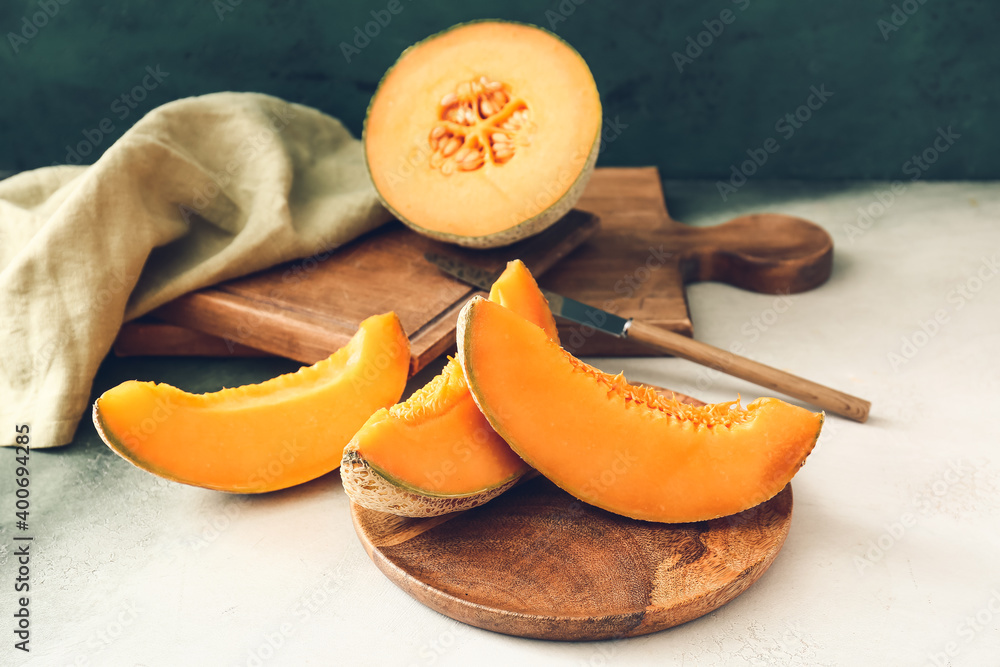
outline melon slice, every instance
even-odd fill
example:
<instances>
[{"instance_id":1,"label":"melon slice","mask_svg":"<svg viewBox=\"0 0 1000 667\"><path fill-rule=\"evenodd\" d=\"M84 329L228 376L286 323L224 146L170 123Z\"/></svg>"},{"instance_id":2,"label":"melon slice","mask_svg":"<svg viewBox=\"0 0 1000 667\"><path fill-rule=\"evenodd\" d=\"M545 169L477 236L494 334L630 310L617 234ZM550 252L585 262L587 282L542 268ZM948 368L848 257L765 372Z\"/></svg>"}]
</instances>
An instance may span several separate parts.
<instances>
[{"instance_id":1,"label":"melon slice","mask_svg":"<svg viewBox=\"0 0 1000 667\"><path fill-rule=\"evenodd\" d=\"M560 38L538 27L499 21L483 21L455 26L408 48L385 75L370 103L365 123L363 139L368 168L381 201L397 218L417 231L438 239L471 247L491 247L509 244L544 229L565 214L581 195L597 158L602 122L600 99L592 74L581 56Z\"/></svg>"},{"instance_id":2,"label":"melon slice","mask_svg":"<svg viewBox=\"0 0 1000 667\"><path fill-rule=\"evenodd\" d=\"M508 489L530 469L496 433L480 412L469 393L461 367L453 358L438 376L402 403L375 413L353 438L345 450L341 473L345 489L354 502L366 508L403 516L434 516L481 505ZM490 299L537 326L542 335L558 341L556 325L547 303L528 270L519 260L510 263L492 287Z\"/></svg>"},{"instance_id":3,"label":"melon slice","mask_svg":"<svg viewBox=\"0 0 1000 667\"><path fill-rule=\"evenodd\" d=\"M737 402L693 407L665 397L648 388L628 384L623 377L605 374L570 355L536 328L502 307L477 297L461 311L458 328L458 353L472 396L491 425L526 462L563 489L583 501L621 515L658 522L691 522L716 518L746 510L773 497L791 480L815 445L824 417L773 398L760 398L742 409Z\"/></svg>"},{"instance_id":4,"label":"melon slice","mask_svg":"<svg viewBox=\"0 0 1000 667\"><path fill-rule=\"evenodd\" d=\"M339 465L345 445L372 413L399 400L405 387L409 366L409 343L395 312L366 318L347 345L319 363L259 384L231 388L208 394L192 394L163 383L128 381L107 391L94 403L93 420L101 437L110 448L136 466L167 479L191 485L235 493L260 493L293 486L329 473Z\"/></svg>"}]
</instances>

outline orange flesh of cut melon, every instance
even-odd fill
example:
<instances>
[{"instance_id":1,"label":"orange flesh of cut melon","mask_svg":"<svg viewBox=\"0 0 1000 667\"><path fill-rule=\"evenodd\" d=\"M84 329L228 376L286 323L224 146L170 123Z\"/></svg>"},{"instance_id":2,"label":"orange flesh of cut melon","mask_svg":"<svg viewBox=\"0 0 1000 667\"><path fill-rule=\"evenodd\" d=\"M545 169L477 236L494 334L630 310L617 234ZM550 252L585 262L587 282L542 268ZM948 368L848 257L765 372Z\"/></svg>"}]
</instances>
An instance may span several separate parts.
<instances>
[{"instance_id":1,"label":"orange flesh of cut melon","mask_svg":"<svg viewBox=\"0 0 1000 667\"><path fill-rule=\"evenodd\" d=\"M377 473L399 487L424 496L464 497L495 488L526 473L529 468L496 433L479 410L469 393L462 370L457 361L452 358L440 374L404 402L374 414L349 445ZM535 325L542 326L542 335L558 340L555 321L544 298L527 268L519 260L510 263L491 290L490 298ZM341 474L350 468L346 463Z\"/></svg>"},{"instance_id":2,"label":"orange flesh of cut melon","mask_svg":"<svg viewBox=\"0 0 1000 667\"><path fill-rule=\"evenodd\" d=\"M667 399L648 388L631 386L622 377L605 374L573 357L535 328L492 303L477 298L466 306L459 318L459 354L473 397L491 424L523 459L559 486L585 502L629 517L662 522L687 522L705 520L740 512L774 497L796 473L815 444L824 416L769 397L756 400L743 409L735 402L697 407Z\"/></svg>"},{"instance_id":3,"label":"orange flesh of cut melon","mask_svg":"<svg viewBox=\"0 0 1000 667\"><path fill-rule=\"evenodd\" d=\"M575 50L553 34L533 26L505 22L487 21L458 25L407 49L382 80L368 110L363 137L368 167L381 200L400 220L423 233L456 243L484 247L507 244L540 230L563 215L580 195L596 159L602 121L600 100L590 69Z\"/></svg>"},{"instance_id":4,"label":"orange flesh of cut melon","mask_svg":"<svg viewBox=\"0 0 1000 667\"><path fill-rule=\"evenodd\" d=\"M461 368L455 360L449 360L441 374L403 403L377 413L366 423L356 439L358 451L376 472L405 489L424 495L442 497L466 496L493 488L525 473L529 468L495 432L480 412L469 394Z\"/></svg>"},{"instance_id":5,"label":"orange flesh of cut melon","mask_svg":"<svg viewBox=\"0 0 1000 667\"><path fill-rule=\"evenodd\" d=\"M293 486L328 473L339 465L346 443L375 410L397 402L404 389L409 366L409 343L395 313L367 318L349 343L325 360L256 385L231 388L208 394L191 394L164 383L129 381L107 391L94 404L94 422L102 438L114 451L140 468L174 481L230 492L257 493Z\"/></svg>"}]
</instances>

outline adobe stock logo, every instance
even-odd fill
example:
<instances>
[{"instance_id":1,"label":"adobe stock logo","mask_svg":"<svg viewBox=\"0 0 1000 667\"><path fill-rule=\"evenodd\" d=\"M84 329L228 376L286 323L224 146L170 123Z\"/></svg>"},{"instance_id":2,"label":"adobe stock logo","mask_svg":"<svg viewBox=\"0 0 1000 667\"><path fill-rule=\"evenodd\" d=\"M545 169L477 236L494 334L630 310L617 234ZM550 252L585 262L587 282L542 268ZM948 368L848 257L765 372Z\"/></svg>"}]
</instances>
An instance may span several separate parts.
<instances>
[{"instance_id":1,"label":"adobe stock logo","mask_svg":"<svg viewBox=\"0 0 1000 667\"><path fill-rule=\"evenodd\" d=\"M965 645L971 644L977 636L984 632L988 633L996 628L995 621L1000 615L1000 587L994 587L989 591L990 596L984 605L973 613L965 616L956 626L955 634L964 640ZM955 663L950 660L961 653L962 645L957 641L949 641L943 646L941 651L931 652L927 654L928 663L937 667L947 667Z\"/></svg>"},{"instance_id":2,"label":"adobe stock logo","mask_svg":"<svg viewBox=\"0 0 1000 667\"><path fill-rule=\"evenodd\" d=\"M19 33L7 32L7 39L15 55L19 53L22 47L37 35L59 12L62 6L67 4L72 0L39 0L37 5L39 10L30 15L23 15Z\"/></svg>"},{"instance_id":3,"label":"adobe stock logo","mask_svg":"<svg viewBox=\"0 0 1000 667\"><path fill-rule=\"evenodd\" d=\"M684 52L676 51L672 52L672 59L679 73L683 74L684 67L693 63L708 49L713 45L718 38L722 36L727 26L733 24L739 15L730 9L723 9L719 13L717 18L703 20L702 25L706 28L695 35L689 35L686 39L686 45ZM742 13L750 6L750 0L731 0Z\"/></svg>"},{"instance_id":4,"label":"adobe stock logo","mask_svg":"<svg viewBox=\"0 0 1000 667\"><path fill-rule=\"evenodd\" d=\"M927 346L933 339L950 321L949 308L938 308L929 319L919 321L918 326L909 334L902 337L898 350L890 350L887 354L887 361L893 372L898 372L900 368L916 357L920 350ZM951 311L956 312L962 309L975 298L1000 271L1000 254L995 253L991 256L983 256L980 263L966 279L956 284L946 295L947 302L952 305Z\"/></svg>"},{"instance_id":5,"label":"adobe stock logo","mask_svg":"<svg viewBox=\"0 0 1000 667\"><path fill-rule=\"evenodd\" d=\"M345 41L340 42L339 47L347 63L351 63L353 57L360 54L371 42L381 34L382 30L390 24L394 16L398 15L405 9L400 0L389 0L385 8L370 11L373 20L366 22L363 27L358 25L354 27L352 44Z\"/></svg>"},{"instance_id":6,"label":"adobe stock logo","mask_svg":"<svg viewBox=\"0 0 1000 667\"><path fill-rule=\"evenodd\" d=\"M146 66L141 80L129 90L112 100L108 109L120 121L125 121L141 103L169 77L170 73L162 70L158 63L156 66ZM81 131L83 139L75 144L65 146L66 153L63 163L53 162L53 166L61 164L78 165L85 162L88 157L95 152L107 137L116 131L117 126L110 116L105 116L93 128L86 128Z\"/></svg>"},{"instance_id":7,"label":"adobe stock logo","mask_svg":"<svg viewBox=\"0 0 1000 667\"><path fill-rule=\"evenodd\" d=\"M730 166L730 178L726 181L716 181L716 188L723 202L727 201L729 196L736 193L762 167L766 164L771 156L780 150L782 144L773 136L763 141L759 147L746 148L748 159ZM814 85L809 88L809 94L803 104L778 118L774 125L774 129L786 142L792 138L828 101L835 94L827 89L824 83L818 87Z\"/></svg>"},{"instance_id":8,"label":"adobe stock logo","mask_svg":"<svg viewBox=\"0 0 1000 667\"><path fill-rule=\"evenodd\" d=\"M849 241L853 244L873 226L876 220L885 214L906 191L908 187L902 180L894 180L888 188L874 193L874 200L866 206L857 208L856 223L844 224L843 229ZM950 125L945 128L939 126L934 140L922 150L914 154L900 166L902 173L909 176L911 181L918 181L962 135L954 131Z\"/></svg>"},{"instance_id":9,"label":"adobe stock logo","mask_svg":"<svg viewBox=\"0 0 1000 667\"><path fill-rule=\"evenodd\" d=\"M905 0L900 4L892 4L893 11L889 16L889 20L879 19L876 24L884 41L888 41L892 33L898 31L906 24L910 17L916 13L927 0Z\"/></svg>"}]
</instances>

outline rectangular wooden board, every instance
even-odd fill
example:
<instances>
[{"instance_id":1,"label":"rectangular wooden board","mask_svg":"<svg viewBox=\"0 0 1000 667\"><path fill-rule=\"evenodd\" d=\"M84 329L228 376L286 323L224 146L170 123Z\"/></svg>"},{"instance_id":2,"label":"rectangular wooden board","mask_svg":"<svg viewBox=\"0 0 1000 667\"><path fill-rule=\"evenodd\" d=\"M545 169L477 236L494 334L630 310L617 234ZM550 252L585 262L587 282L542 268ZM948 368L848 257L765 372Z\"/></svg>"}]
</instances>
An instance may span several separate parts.
<instances>
[{"instance_id":1,"label":"rectangular wooden board","mask_svg":"<svg viewBox=\"0 0 1000 667\"><path fill-rule=\"evenodd\" d=\"M543 287L626 318L636 318L687 336L693 336L693 328L686 299L685 282L681 264L673 252L667 230L679 225L669 217L658 170L654 167L598 168L576 206L601 218L601 229L538 281ZM566 322L559 322L562 345L577 356L622 356L655 354L645 347L627 339L615 338Z\"/></svg>"},{"instance_id":2,"label":"rectangular wooden board","mask_svg":"<svg viewBox=\"0 0 1000 667\"><path fill-rule=\"evenodd\" d=\"M332 258L316 263L305 260L186 296L154 313L156 317L126 324L114 346L118 355L159 354L190 354L208 356L247 356L255 348L310 363L344 341L363 315L376 312L375 307L396 308L414 339L415 369L449 348L458 310L473 291L424 263L422 252L443 247L394 223L337 251ZM636 317L685 335L693 335L684 287L685 279L677 260L660 261L667 228L673 223L668 214L657 169L653 167L597 169L576 207L600 217L600 228L570 253L580 236L568 239L548 262L553 268L538 278L542 286L626 317ZM644 347L560 321L563 344L576 355L617 355L650 354ZM524 252L524 243L498 251L501 258L515 257ZM547 243L568 228L561 225L550 230L542 240ZM459 251L455 246L445 246L443 252ZM277 279L290 271L292 276L286 281ZM465 251L474 260L479 252ZM276 299L268 295L277 288Z\"/></svg>"},{"instance_id":3,"label":"rectangular wooden board","mask_svg":"<svg viewBox=\"0 0 1000 667\"><path fill-rule=\"evenodd\" d=\"M423 257L428 251L451 255L488 272L499 274L509 259L520 258L533 273L540 276L599 229L598 217L575 209L543 233L508 247L489 250L465 249L431 240L394 221L324 256L307 258L187 294L155 310L152 315L163 322L219 337L225 349L237 352L236 346L248 347L312 364L345 345L365 317L395 310L411 342L411 374L453 346L458 311L477 290L442 272ZM133 351L142 344L135 327L149 326L146 322L131 323L120 338L118 348ZM163 332L177 339L179 331Z\"/></svg>"}]
</instances>

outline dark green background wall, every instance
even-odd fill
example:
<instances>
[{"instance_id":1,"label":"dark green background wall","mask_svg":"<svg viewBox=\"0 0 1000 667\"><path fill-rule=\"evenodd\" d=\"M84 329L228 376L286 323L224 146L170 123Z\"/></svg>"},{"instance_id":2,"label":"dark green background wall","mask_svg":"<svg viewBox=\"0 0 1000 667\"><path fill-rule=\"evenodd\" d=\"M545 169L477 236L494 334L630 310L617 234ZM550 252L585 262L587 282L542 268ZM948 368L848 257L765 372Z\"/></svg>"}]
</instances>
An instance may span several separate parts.
<instances>
[{"instance_id":1,"label":"dark green background wall","mask_svg":"<svg viewBox=\"0 0 1000 667\"><path fill-rule=\"evenodd\" d=\"M388 1L336 2L325 0L204 0L200 2L51 0L5 0L0 6L0 105L0 171L17 171L67 160L67 147L85 142L95 146L88 163L146 111L174 98L222 90L260 91L317 107L342 119L353 132L360 133L365 108L380 76L407 45L454 23L481 17L501 17L547 26L574 45L590 63L604 102L606 120L617 121L620 133L600 156L602 165L657 164L665 177L723 177L772 136L780 147L759 170L758 178L908 178L904 165L913 156L932 146L939 129L950 127L960 137L919 175L928 179L1000 178L1000 39L1000 3L990 0L823 0L712 0L708 2L604 2L600 0L400 1L403 9L348 63L341 49ZM807 101L812 86L834 93L800 128L775 124ZM167 74L141 99L120 100L142 82L148 65ZM691 60L679 71L672 54L690 48ZM731 24L713 23L724 9Z\"/></svg>"}]
</instances>

